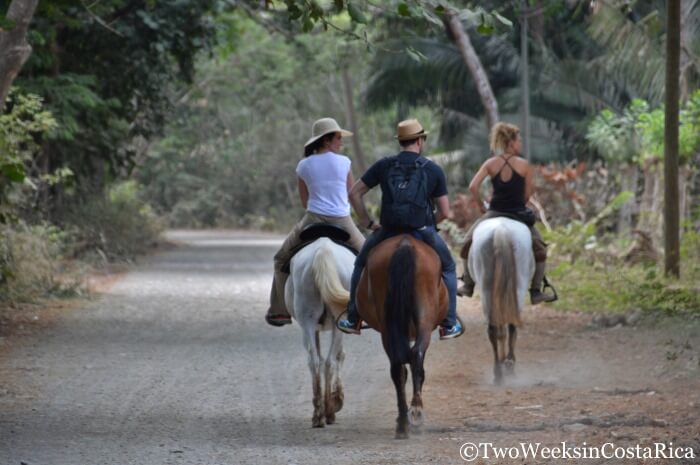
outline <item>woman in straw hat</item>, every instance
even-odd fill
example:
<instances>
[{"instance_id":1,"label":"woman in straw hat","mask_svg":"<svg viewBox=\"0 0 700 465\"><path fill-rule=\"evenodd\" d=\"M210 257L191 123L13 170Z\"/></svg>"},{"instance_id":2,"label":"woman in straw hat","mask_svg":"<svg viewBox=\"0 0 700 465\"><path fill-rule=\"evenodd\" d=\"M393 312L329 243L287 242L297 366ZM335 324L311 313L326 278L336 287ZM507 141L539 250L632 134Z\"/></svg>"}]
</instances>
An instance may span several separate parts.
<instances>
[{"instance_id":1,"label":"woman in straw hat","mask_svg":"<svg viewBox=\"0 0 700 465\"><path fill-rule=\"evenodd\" d=\"M281 270L291 257L291 251L301 243L300 234L304 227L314 223L323 222L333 224L342 228L350 234L349 244L358 251L364 243L364 237L351 219L348 192L353 183L350 158L339 154L342 147L342 137L350 137L352 133L341 128L333 118L321 118L312 125L312 137L304 144L304 157L298 164L296 170L300 200L306 211L301 220L295 225L274 257L274 275L266 321L273 326L281 326L292 323L284 302L284 289L288 274Z\"/></svg>"}]
</instances>

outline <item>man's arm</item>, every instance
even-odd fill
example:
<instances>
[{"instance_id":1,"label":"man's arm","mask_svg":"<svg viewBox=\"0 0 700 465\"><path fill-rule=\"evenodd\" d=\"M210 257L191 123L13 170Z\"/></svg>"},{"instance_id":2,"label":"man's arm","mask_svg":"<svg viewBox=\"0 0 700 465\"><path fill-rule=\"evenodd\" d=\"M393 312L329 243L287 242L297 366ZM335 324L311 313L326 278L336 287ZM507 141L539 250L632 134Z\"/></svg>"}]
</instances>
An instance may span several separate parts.
<instances>
[{"instance_id":1,"label":"man's arm","mask_svg":"<svg viewBox=\"0 0 700 465\"><path fill-rule=\"evenodd\" d=\"M349 192L349 200L358 217L361 227L373 229L377 229L379 225L375 223L370 225L371 220L365 204L363 197L370 189L360 178L352 187Z\"/></svg>"},{"instance_id":2,"label":"man's arm","mask_svg":"<svg viewBox=\"0 0 700 465\"><path fill-rule=\"evenodd\" d=\"M436 225L443 221L443 220L451 218L451 214L450 209L448 195L444 195L434 199L434 202L437 208L437 213L435 221L436 221Z\"/></svg>"}]
</instances>

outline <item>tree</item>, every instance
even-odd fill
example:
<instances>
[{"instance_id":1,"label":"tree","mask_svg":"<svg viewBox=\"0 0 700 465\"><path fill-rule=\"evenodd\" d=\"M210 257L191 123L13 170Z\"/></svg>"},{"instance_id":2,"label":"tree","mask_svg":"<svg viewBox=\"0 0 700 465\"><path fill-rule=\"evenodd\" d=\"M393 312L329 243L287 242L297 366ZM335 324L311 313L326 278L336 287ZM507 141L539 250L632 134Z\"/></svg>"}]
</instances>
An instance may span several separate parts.
<instances>
[{"instance_id":1,"label":"tree","mask_svg":"<svg viewBox=\"0 0 700 465\"><path fill-rule=\"evenodd\" d=\"M37 5L38 0L13 0L10 4L6 14L4 23L0 25L0 112L3 107L13 81L33 50L26 40L27 31Z\"/></svg>"},{"instance_id":2,"label":"tree","mask_svg":"<svg viewBox=\"0 0 700 465\"><path fill-rule=\"evenodd\" d=\"M69 167L75 175L73 193L101 191L105 185L116 178L129 176L141 143L160 132L173 102L181 90L192 79L196 58L200 53L210 51L224 30L219 30L212 19L229 4L222 0L198 0L190 2L144 2L117 0L107 0L90 4L68 0L55 0L39 3L28 39L35 50L15 82L22 91L40 95L58 123L57 128L49 133L34 164L43 176L62 167ZM64 188L54 188L42 197L46 200L40 206L45 213L57 213L67 201Z\"/></svg>"},{"instance_id":3,"label":"tree","mask_svg":"<svg viewBox=\"0 0 700 465\"><path fill-rule=\"evenodd\" d=\"M445 13L445 23L446 27L459 50L463 60L470 71L473 81L474 81L484 109L486 114L487 128L489 131L500 119L498 109L498 105L489 81L488 77L474 48L455 11L449 11Z\"/></svg>"},{"instance_id":4,"label":"tree","mask_svg":"<svg viewBox=\"0 0 700 465\"><path fill-rule=\"evenodd\" d=\"M678 169L679 141L679 104L680 90L679 83L681 32L681 9L680 0L667 0L667 34L666 43L667 59L666 64L665 121L664 140L665 144L664 163L665 186L664 211L665 274L678 278L680 274L680 243L679 214Z\"/></svg>"}]
</instances>

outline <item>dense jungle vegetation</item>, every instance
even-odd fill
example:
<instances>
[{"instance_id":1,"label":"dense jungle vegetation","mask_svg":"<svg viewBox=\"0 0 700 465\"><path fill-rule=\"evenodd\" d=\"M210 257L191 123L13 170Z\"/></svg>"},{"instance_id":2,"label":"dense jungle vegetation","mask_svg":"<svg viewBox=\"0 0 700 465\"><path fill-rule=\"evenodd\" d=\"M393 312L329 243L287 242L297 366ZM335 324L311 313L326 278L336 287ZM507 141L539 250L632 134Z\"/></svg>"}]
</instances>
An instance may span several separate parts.
<instances>
[{"instance_id":1,"label":"dense jungle vegetation","mask_svg":"<svg viewBox=\"0 0 700 465\"><path fill-rule=\"evenodd\" d=\"M700 314L700 179L700 0L683 0L681 17L679 175L681 226L681 279L667 279L663 272L663 188L666 2L657 0L405 1L357 1L101 0L93 2L16 0L0 2L0 11L8 12L0 24L0 82L6 97L0 125L0 306L14 306L48 297L81 293L85 270L134 258L150 249L166 227L203 228L226 227L284 231L301 216L294 171L314 120L329 115L357 134L344 142L356 178L376 160L398 150L392 137L397 121L417 116L430 131L428 154L446 169L455 217L441 227L456 247L477 211L466 191L471 175L488 154L488 125L495 118L523 125L523 73L528 74L530 159L539 165L535 200L545 238L550 243L551 273L561 296L559 308L604 311L642 310L689 314ZM23 32L31 49L23 64L12 60L14 35Z\"/></svg>"}]
</instances>

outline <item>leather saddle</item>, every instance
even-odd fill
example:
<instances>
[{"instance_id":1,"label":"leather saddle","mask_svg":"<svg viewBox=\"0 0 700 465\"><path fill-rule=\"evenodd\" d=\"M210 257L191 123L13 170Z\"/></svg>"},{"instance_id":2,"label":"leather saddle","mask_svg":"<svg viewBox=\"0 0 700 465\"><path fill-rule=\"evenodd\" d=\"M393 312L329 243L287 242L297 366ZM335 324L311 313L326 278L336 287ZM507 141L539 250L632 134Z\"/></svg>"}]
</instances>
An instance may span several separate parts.
<instances>
[{"instance_id":1,"label":"leather saddle","mask_svg":"<svg viewBox=\"0 0 700 465\"><path fill-rule=\"evenodd\" d=\"M292 249L290 258L285 264L281 270L285 273L290 273L290 263L292 258L302 249L318 239L324 237L328 238L337 244L349 249L356 257L359 252L349 245L350 234L340 227L329 223L323 223L319 222L308 225L302 231L300 235L301 243Z\"/></svg>"}]
</instances>

